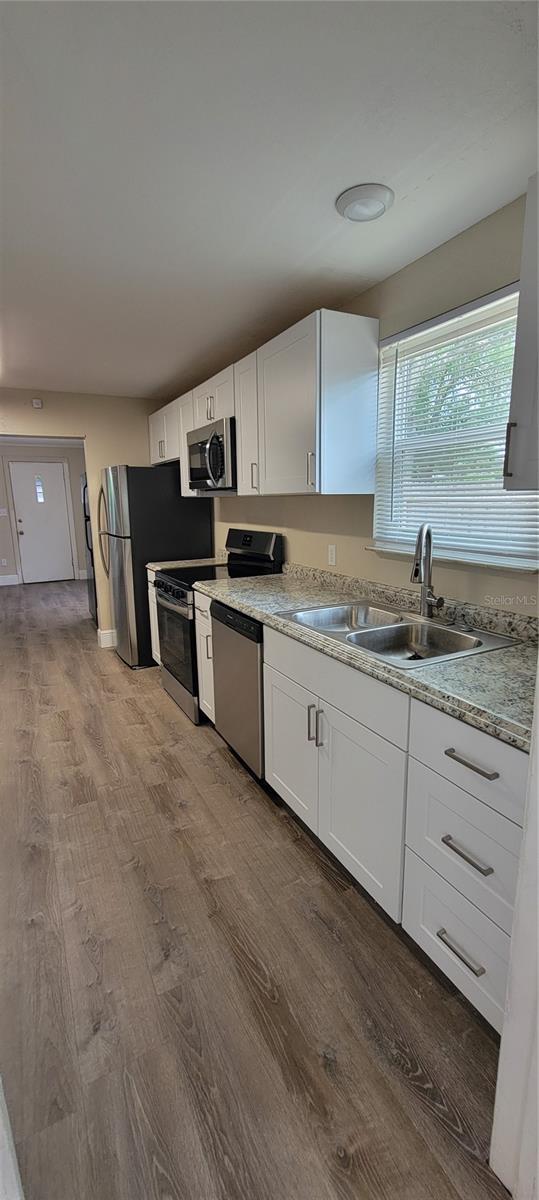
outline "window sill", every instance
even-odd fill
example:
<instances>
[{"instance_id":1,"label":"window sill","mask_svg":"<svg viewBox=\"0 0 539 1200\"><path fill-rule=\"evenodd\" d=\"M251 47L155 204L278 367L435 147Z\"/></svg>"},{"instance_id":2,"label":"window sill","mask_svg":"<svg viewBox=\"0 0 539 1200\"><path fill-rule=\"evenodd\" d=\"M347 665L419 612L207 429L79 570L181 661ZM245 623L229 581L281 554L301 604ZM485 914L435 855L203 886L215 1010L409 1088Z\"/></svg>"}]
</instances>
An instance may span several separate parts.
<instances>
[{"instance_id":1,"label":"window sill","mask_svg":"<svg viewBox=\"0 0 539 1200\"><path fill-rule=\"evenodd\" d=\"M484 555L471 553L466 555L464 551L453 551L443 550L438 552L434 548L433 557L435 562L475 567L483 567L500 571L534 575L538 574L539 566L531 566L524 561L506 562ZM407 545L374 542L365 546L366 550L391 557L402 557L411 559L414 552L414 544L411 543Z\"/></svg>"}]
</instances>

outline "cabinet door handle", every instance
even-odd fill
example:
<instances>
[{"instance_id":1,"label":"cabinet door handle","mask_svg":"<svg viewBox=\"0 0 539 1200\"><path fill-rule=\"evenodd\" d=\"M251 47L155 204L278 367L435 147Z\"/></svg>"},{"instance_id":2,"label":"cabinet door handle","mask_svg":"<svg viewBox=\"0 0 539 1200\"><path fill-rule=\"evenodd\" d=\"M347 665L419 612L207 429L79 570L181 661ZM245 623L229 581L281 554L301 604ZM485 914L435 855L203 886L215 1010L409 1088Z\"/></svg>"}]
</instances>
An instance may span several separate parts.
<instances>
[{"instance_id":1,"label":"cabinet door handle","mask_svg":"<svg viewBox=\"0 0 539 1200\"><path fill-rule=\"evenodd\" d=\"M499 778L499 772L495 771L489 771L472 762L459 754L454 747L445 749L444 754L451 759L473 771L489 781L493 781Z\"/></svg>"},{"instance_id":2,"label":"cabinet door handle","mask_svg":"<svg viewBox=\"0 0 539 1200\"><path fill-rule=\"evenodd\" d=\"M451 834L447 834L441 837L441 842L475 869L483 876L488 876L494 873L494 868L490 866L485 866L467 850L454 840Z\"/></svg>"},{"instance_id":3,"label":"cabinet door handle","mask_svg":"<svg viewBox=\"0 0 539 1200\"><path fill-rule=\"evenodd\" d=\"M503 468L503 478L512 478L513 472L509 470L510 447L512 430L516 427L517 422L513 421L508 421L506 427L505 446Z\"/></svg>"},{"instance_id":4,"label":"cabinet door handle","mask_svg":"<svg viewBox=\"0 0 539 1200\"><path fill-rule=\"evenodd\" d=\"M214 396L210 395L209 400L209 408L210 420L215 420L215 400Z\"/></svg>"},{"instance_id":5,"label":"cabinet door handle","mask_svg":"<svg viewBox=\"0 0 539 1200\"><path fill-rule=\"evenodd\" d=\"M313 715L316 711L316 704L310 704L307 708L307 739L310 743L316 740L316 733L312 731L312 719Z\"/></svg>"},{"instance_id":6,"label":"cabinet door handle","mask_svg":"<svg viewBox=\"0 0 539 1200\"><path fill-rule=\"evenodd\" d=\"M258 483L257 479L258 473L258 466L257 462L251 462L250 467L251 488L254 492L258 490ZM254 481L256 477L256 482Z\"/></svg>"},{"instance_id":7,"label":"cabinet door handle","mask_svg":"<svg viewBox=\"0 0 539 1200\"><path fill-rule=\"evenodd\" d=\"M312 468L314 465L315 454L311 451L308 451L306 456L307 466L307 486L311 487L314 486L314 474Z\"/></svg>"},{"instance_id":8,"label":"cabinet door handle","mask_svg":"<svg viewBox=\"0 0 539 1200\"><path fill-rule=\"evenodd\" d=\"M316 710L315 731L315 744L317 748L323 747L323 741L321 735L321 719L324 714L323 710L318 709Z\"/></svg>"},{"instance_id":9,"label":"cabinet door handle","mask_svg":"<svg viewBox=\"0 0 539 1200\"><path fill-rule=\"evenodd\" d=\"M165 443L163 438L159 442L159 457L164 459L165 455Z\"/></svg>"},{"instance_id":10,"label":"cabinet door handle","mask_svg":"<svg viewBox=\"0 0 539 1200\"><path fill-rule=\"evenodd\" d=\"M212 653L210 653L211 639L211 634L205 634L206 650L206 656L208 660L212 660Z\"/></svg>"},{"instance_id":11,"label":"cabinet door handle","mask_svg":"<svg viewBox=\"0 0 539 1200\"><path fill-rule=\"evenodd\" d=\"M437 931L436 936L476 977L480 977L486 973L486 969L481 965L476 963L466 955L464 951L451 939L446 930L442 927Z\"/></svg>"}]
</instances>

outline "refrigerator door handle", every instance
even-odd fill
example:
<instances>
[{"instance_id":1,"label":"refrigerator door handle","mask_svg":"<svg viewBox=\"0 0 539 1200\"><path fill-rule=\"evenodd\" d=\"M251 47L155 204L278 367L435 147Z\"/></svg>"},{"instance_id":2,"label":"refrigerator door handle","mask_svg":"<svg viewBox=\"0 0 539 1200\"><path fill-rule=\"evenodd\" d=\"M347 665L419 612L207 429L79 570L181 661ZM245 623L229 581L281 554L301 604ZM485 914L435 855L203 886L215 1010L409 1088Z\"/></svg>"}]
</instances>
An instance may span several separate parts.
<instances>
[{"instance_id":1,"label":"refrigerator door handle","mask_svg":"<svg viewBox=\"0 0 539 1200\"><path fill-rule=\"evenodd\" d=\"M110 546L108 546L108 553L105 555L103 547L103 538L108 536L107 529L102 528L101 519L102 509L105 508L105 517L106 515L106 502L103 487L101 487L99 495L98 506L98 536L101 562L106 576L109 578L110 574Z\"/></svg>"}]
</instances>

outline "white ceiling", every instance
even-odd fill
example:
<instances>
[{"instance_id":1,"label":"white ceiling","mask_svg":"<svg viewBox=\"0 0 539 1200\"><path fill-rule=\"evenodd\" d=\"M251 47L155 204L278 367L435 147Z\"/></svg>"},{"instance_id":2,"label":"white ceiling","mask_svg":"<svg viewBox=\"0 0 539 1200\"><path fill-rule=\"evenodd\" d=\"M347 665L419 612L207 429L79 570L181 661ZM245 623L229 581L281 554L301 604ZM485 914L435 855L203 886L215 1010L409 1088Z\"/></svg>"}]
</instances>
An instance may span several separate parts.
<instances>
[{"instance_id":1,"label":"white ceiling","mask_svg":"<svg viewBox=\"0 0 539 1200\"><path fill-rule=\"evenodd\" d=\"M535 165L535 4L484 0L322 2L53 3L3 3L4 95L2 234L3 385L151 397L170 396L200 380L314 307L338 305L521 194ZM395 206L379 223L353 226L336 215L334 198L345 186L375 179L395 189Z\"/></svg>"}]
</instances>

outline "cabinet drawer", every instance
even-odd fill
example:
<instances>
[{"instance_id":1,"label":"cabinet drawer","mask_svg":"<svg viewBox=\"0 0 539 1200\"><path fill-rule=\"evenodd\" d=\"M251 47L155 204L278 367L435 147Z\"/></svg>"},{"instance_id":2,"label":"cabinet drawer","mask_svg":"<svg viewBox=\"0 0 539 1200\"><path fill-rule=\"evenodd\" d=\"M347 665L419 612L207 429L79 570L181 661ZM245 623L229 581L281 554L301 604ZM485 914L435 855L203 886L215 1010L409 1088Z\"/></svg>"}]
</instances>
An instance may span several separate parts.
<instances>
[{"instance_id":1,"label":"cabinet drawer","mask_svg":"<svg viewBox=\"0 0 539 1200\"><path fill-rule=\"evenodd\" d=\"M445 880L407 848L405 854L403 927L417 943L498 1031L502 1029L510 943L510 937L491 921Z\"/></svg>"},{"instance_id":2,"label":"cabinet drawer","mask_svg":"<svg viewBox=\"0 0 539 1200\"><path fill-rule=\"evenodd\" d=\"M411 700L410 754L415 758L521 826L523 819L529 759L526 754L423 703Z\"/></svg>"},{"instance_id":3,"label":"cabinet drawer","mask_svg":"<svg viewBox=\"0 0 539 1200\"><path fill-rule=\"evenodd\" d=\"M409 698L403 693L285 635L266 627L264 634L264 661L268 664L338 709L401 748L407 748L409 711Z\"/></svg>"},{"instance_id":4,"label":"cabinet drawer","mask_svg":"<svg viewBox=\"0 0 539 1200\"><path fill-rule=\"evenodd\" d=\"M520 827L410 757L408 769L408 789L406 831L406 844L505 931L510 934L517 876L521 834Z\"/></svg>"}]
</instances>

